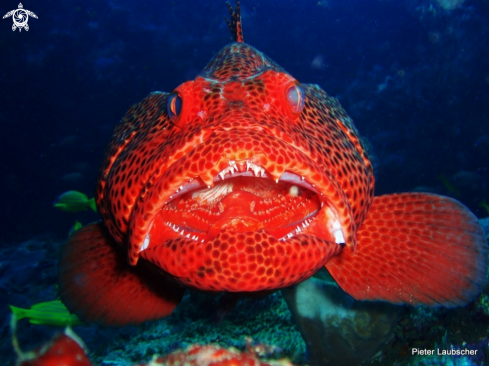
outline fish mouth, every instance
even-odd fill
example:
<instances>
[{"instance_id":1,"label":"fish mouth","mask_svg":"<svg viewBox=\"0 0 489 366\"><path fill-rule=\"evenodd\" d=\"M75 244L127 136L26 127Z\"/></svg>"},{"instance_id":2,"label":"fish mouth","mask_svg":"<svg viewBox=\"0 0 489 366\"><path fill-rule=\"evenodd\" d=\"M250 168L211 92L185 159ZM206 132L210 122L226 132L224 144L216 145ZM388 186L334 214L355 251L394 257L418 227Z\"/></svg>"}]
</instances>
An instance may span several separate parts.
<instances>
[{"instance_id":1,"label":"fish mouth","mask_svg":"<svg viewBox=\"0 0 489 366\"><path fill-rule=\"evenodd\" d=\"M210 291L254 291L285 287L304 280L318 270L346 244L352 244L351 210L341 188L333 175L296 148L278 138L267 136L262 131L222 131L219 135L219 143L210 141L199 146L172 166L145 195L131 222L129 253L129 262L135 263L140 256L154 263L188 286ZM251 149L244 144L223 144L223 135L234 141L246 141L245 135L261 143ZM204 157L200 166L198 157Z\"/></svg>"},{"instance_id":2,"label":"fish mouth","mask_svg":"<svg viewBox=\"0 0 489 366\"><path fill-rule=\"evenodd\" d=\"M274 181L264 168L248 161L241 162L229 161L229 167L221 171L215 179L214 186L209 188L200 179L192 180L181 186L175 194L170 197L171 201L164 205L161 216L166 225L182 236L203 243L214 238L221 230L229 230L237 232L265 230L276 239L284 241L308 227L324 204L320 198L321 194L303 178L294 173L285 172L280 179ZM339 242L344 243L344 238L339 228L337 234Z\"/></svg>"}]
</instances>

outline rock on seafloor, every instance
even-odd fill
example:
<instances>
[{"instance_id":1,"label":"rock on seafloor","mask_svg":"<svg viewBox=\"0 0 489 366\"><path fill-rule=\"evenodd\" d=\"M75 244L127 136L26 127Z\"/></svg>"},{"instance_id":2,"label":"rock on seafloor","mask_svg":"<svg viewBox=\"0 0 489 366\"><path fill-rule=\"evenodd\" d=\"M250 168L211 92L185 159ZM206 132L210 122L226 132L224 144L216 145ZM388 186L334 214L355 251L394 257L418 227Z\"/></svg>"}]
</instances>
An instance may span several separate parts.
<instances>
[{"instance_id":1,"label":"rock on seafloor","mask_svg":"<svg viewBox=\"0 0 489 366\"><path fill-rule=\"evenodd\" d=\"M393 335L392 331L400 316L403 307L383 302L377 302L357 301L340 289L334 281L325 281L313 277L295 286L281 290L297 325L307 344L311 365L333 365L354 366L372 358Z\"/></svg>"}]
</instances>

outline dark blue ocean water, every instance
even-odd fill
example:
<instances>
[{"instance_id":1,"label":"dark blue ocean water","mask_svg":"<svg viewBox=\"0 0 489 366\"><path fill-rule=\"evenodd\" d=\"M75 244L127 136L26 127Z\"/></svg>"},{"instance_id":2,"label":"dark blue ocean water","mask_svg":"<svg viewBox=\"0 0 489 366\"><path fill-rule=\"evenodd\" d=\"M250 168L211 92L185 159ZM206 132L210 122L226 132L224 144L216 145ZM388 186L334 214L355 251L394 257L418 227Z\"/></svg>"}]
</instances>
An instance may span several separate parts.
<instances>
[{"instance_id":1,"label":"dark blue ocean water","mask_svg":"<svg viewBox=\"0 0 489 366\"><path fill-rule=\"evenodd\" d=\"M303 83L314 83L339 100L354 121L360 133L369 143L375 166L377 194L417 190L428 190L456 197L481 218L489 215L481 203L489 197L489 1L467 0L454 9L444 9L450 1L424 0L300 0L242 0L244 40L266 54ZM217 51L232 40L223 17L228 15L224 0L203 1L67 0L28 1L21 3L39 17L28 19L29 31L12 31L12 17L0 20L0 189L2 200L0 227L0 244L3 250L36 236L62 242L77 218L85 224L98 218L93 212L71 214L55 210L51 205L58 195L68 190L80 190L92 197L100 161L114 127L130 106L156 90L171 91L181 83L195 77ZM0 11L1 16L18 7L17 1L1 0ZM3 289L2 300L12 303L12 291ZM4 332L2 342L8 342L8 334Z\"/></svg>"}]
</instances>

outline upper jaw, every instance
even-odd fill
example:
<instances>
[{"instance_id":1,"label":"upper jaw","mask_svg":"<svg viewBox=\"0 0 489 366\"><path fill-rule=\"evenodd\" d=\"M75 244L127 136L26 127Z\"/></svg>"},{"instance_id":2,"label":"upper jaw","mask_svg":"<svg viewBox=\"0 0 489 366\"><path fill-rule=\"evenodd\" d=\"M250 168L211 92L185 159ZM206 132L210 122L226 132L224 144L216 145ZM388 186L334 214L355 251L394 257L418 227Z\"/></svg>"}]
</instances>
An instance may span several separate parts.
<instances>
[{"instance_id":1,"label":"upper jaw","mask_svg":"<svg viewBox=\"0 0 489 366\"><path fill-rule=\"evenodd\" d=\"M292 146L280 140L257 131L225 131L210 137L209 141L198 146L188 154L184 156L158 177L153 177L154 182L140 199L134 209L129 232L128 259L130 264L135 265L141 252L151 246L158 245L161 238L181 236L193 242L209 240L198 233L186 232L184 228L175 224L168 220L164 222L166 231L157 238L151 234L156 224L162 226L156 216L171 202L190 192L207 187L211 189L232 178L243 177L254 177L272 181L278 184L286 184L308 190L315 193L319 202L317 211L297 222L291 222L294 226L276 233L276 239L285 241L299 234L309 234L318 236L325 240L347 245L354 250L356 245L351 207L342 189L332 173ZM234 141L242 141L245 134L254 138L261 143L251 149L246 150L246 144L226 144L227 139Z\"/></svg>"}]
</instances>

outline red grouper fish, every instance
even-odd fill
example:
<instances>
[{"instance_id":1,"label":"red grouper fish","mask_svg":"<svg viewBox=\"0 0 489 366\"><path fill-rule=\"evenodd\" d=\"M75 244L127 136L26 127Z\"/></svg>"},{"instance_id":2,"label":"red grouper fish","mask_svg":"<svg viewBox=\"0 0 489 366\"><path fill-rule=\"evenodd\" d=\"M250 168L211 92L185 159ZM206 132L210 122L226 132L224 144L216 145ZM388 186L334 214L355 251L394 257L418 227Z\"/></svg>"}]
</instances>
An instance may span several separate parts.
<instances>
[{"instance_id":1,"label":"red grouper fish","mask_svg":"<svg viewBox=\"0 0 489 366\"><path fill-rule=\"evenodd\" d=\"M171 93L154 92L130 109L116 128L102 165L96 191L96 203L104 222L93 223L75 232L63 248L59 266L60 296L69 309L86 321L109 325L135 324L168 316L180 302L186 287L213 292L246 293L279 289L304 281L325 266L343 290L358 300L381 300L401 304L454 307L466 305L479 293L486 280L488 245L477 218L458 201L444 196L422 193L401 193L374 197L374 179L372 165L354 124L336 100L328 95L317 85L302 84L261 52L243 43L239 1L228 22L235 41L219 51L197 77L180 85Z\"/></svg>"}]
</instances>

